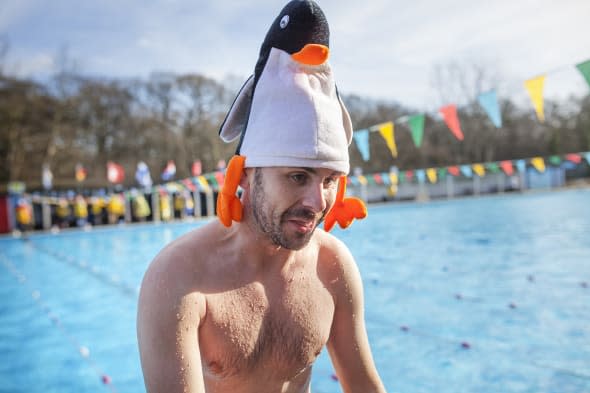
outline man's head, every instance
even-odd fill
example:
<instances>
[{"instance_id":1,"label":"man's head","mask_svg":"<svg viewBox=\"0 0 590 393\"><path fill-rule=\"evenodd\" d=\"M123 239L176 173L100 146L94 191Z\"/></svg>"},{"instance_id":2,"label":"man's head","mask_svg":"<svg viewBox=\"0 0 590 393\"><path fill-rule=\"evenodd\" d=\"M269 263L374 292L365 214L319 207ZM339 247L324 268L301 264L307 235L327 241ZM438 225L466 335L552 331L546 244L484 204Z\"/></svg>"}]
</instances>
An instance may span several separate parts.
<instances>
[{"instance_id":1,"label":"man's head","mask_svg":"<svg viewBox=\"0 0 590 393\"><path fill-rule=\"evenodd\" d=\"M275 245L294 250L300 249L308 243L318 225L332 206L335 200L338 180L342 173L322 168L274 167L272 168L256 168L248 169L243 185L246 191L245 206L245 212L257 231L266 236Z\"/></svg>"}]
</instances>

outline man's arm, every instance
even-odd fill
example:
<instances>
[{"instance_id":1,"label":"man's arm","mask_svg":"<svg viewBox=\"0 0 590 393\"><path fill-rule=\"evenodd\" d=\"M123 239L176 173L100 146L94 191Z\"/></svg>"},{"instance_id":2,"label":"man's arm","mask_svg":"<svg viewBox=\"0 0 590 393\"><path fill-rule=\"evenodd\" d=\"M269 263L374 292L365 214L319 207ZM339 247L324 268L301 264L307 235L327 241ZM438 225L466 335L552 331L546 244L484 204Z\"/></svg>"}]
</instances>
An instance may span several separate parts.
<instances>
[{"instance_id":1,"label":"man's arm","mask_svg":"<svg viewBox=\"0 0 590 393\"><path fill-rule=\"evenodd\" d=\"M200 293L183 290L182 279L174 275L164 257L159 257L149 268L143 280L138 307L137 330L142 369L147 393L205 393L201 364L198 335L199 322L204 315L204 298Z\"/></svg>"},{"instance_id":2,"label":"man's arm","mask_svg":"<svg viewBox=\"0 0 590 393\"><path fill-rule=\"evenodd\" d=\"M335 312L330 335L327 347L339 380L345 393L368 393L375 392L384 393L385 389L377 372L370 350L364 319L364 310L363 289L360 274L352 256L345 246L341 245L338 249L338 277L335 288Z\"/></svg>"}]
</instances>

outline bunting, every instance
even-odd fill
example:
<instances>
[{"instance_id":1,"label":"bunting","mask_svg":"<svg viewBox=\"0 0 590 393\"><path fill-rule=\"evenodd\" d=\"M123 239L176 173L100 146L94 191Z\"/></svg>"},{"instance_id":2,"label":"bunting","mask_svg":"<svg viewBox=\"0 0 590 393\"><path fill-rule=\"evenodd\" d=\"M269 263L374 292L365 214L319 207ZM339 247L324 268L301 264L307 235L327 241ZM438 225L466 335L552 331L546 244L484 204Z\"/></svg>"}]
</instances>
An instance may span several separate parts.
<instances>
[{"instance_id":1,"label":"bunting","mask_svg":"<svg viewBox=\"0 0 590 393\"><path fill-rule=\"evenodd\" d=\"M584 156L588 164L590 165L590 152L586 152L585 154L584 152Z\"/></svg>"},{"instance_id":2,"label":"bunting","mask_svg":"<svg viewBox=\"0 0 590 393\"><path fill-rule=\"evenodd\" d=\"M368 161L370 159L369 142L369 129L365 129L354 132L353 136L357 147L364 161Z\"/></svg>"},{"instance_id":3,"label":"bunting","mask_svg":"<svg viewBox=\"0 0 590 393\"><path fill-rule=\"evenodd\" d=\"M482 164L478 163L472 165L473 172L475 172L479 177L483 177L485 174L485 168Z\"/></svg>"},{"instance_id":4,"label":"bunting","mask_svg":"<svg viewBox=\"0 0 590 393\"><path fill-rule=\"evenodd\" d=\"M520 173L524 173L526 169L526 161L522 159L516 161L516 166L518 170Z\"/></svg>"},{"instance_id":5,"label":"bunting","mask_svg":"<svg viewBox=\"0 0 590 393\"><path fill-rule=\"evenodd\" d=\"M414 143L416 147L420 147L422 142L424 129L424 123L425 117L423 114L419 114L410 117L408 121L408 125L410 129L412 138Z\"/></svg>"},{"instance_id":6,"label":"bunting","mask_svg":"<svg viewBox=\"0 0 590 393\"><path fill-rule=\"evenodd\" d=\"M394 122L388 122L379 126L379 131L381 135L384 139L391 153L392 157L396 158L398 154L394 136Z\"/></svg>"},{"instance_id":7,"label":"bunting","mask_svg":"<svg viewBox=\"0 0 590 393\"><path fill-rule=\"evenodd\" d=\"M426 175L424 170L423 169L419 169L415 171L415 174L419 184L421 184L425 183L425 179Z\"/></svg>"},{"instance_id":8,"label":"bunting","mask_svg":"<svg viewBox=\"0 0 590 393\"><path fill-rule=\"evenodd\" d=\"M500 166L501 168L507 176L512 176L514 173L514 169L512 163L513 162L509 160L505 160L500 162Z\"/></svg>"},{"instance_id":9,"label":"bunting","mask_svg":"<svg viewBox=\"0 0 590 393\"><path fill-rule=\"evenodd\" d=\"M460 169L461 172L464 176L469 178L473 176L472 167L469 165L462 165L461 164Z\"/></svg>"},{"instance_id":10,"label":"bunting","mask_svg":"<svg viewBox=\"0 0 590 393\"><path fill-rule=\"evenodd\" d=\"M586 61L578 64L576 66L580 73L582 74L586 81L589 86L590 86L590 59Z\"/></svg>"},{"instance_id":11,"label":"bunting","mask_svg":"<svg viewBox=\"0 0 590 393\"><path fill-rule=\"evenodd\" d=\"M437 172L435 168L429 168L426 170L426 174L429 181L433 184L437 182Z\"/></svg>"},{"instance_id":12,"label":"bunting","mask_svg":"<svg viewBox=\"0 0 590 393\"><path fill-rule=\"evenodd\" d=\"M571 154L566 154L565 159L566 157L566 160L570 161L576 164L579 164L582 160L582 159L581 155L573 153L569 153Z\"/></svg>"},{"instance_id":13,"label":"bunting","mask_svg":"<svg viewBox=\"0 0 590 393\"><path fill-rule=\"evenodd\" d=\"M543 75L530 79L524 82L525 87L529 94L537 115L539 121L543 123L545 119L544 114L544 108L543 91L544 87L545 75Z\"/></svg>"},{"instance_id":14,"label":"bunting","mask_svg":"<svg viewBox=\"0 0 590 393\"><path fill-rule=\"evenodd\" d=\"M440 108L439 111L443 117L446 124L453 134L457 139L462 141L464 138L464 136L460 126L459 118L458 118L456 105L452 104Z\"/></svg>"},{"instance_id":15,"label":"bunting","mask_svg":"<svg viewBox=\"0 0 590 393\"><path fill-rule=\"evenodd\" d=\"M541 157L535 157L531 159L531 163L536 170L541 173L543 173L545 170L545 163L543 158Z\"/></svg>"},{"instance_id":16,"label":"bunting","mask_svg":"<svg viewBox=\"0 0 590 393\"><path fill-rule=\"evenodd\" d=\"M495 90L491 90L485 93L481 93L478 97L479 103L486 112L488 116L497 129L502 126L502 122L500 110L498 103L496 92Z\"/></svg>"},{"instance_id":17,"label":"bunting","mask_svg":"<svg viewBox=\"0 0 590 393\"><path fill-rule=\"evenodd\" d=\"M458 166L450 166L452 167L448 167L448 171L451 175L455 177L459 176L460 172L460 170Z\"/></svg>"}]
</instances>

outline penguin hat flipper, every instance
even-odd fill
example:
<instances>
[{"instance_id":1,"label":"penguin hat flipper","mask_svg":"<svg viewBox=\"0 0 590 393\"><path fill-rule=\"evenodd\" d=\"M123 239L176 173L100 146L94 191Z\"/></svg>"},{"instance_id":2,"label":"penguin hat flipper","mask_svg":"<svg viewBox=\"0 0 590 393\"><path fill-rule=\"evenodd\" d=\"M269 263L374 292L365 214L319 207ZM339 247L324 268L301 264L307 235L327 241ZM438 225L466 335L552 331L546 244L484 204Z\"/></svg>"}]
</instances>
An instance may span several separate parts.
<instances>
[{"instance_id":1,"label":"penguin hat flipper","mask_svg":"<svg viewBox=\"0 0 590 393\"><path fill-rule=\"evenodd\" d=\"M233 221L241 222L243 208L236 193L242 174L244 167L245 157L236 155L233 156L228 165L223 186L217 198L217 215L224 226L230 227Z\"/></svg>"},{"instance_id":2,"label":"penguin hat flipper","mask_svg":"<svg viewBox=\"0 0 590 393\"><path fill-rule=\"evenodd\" d=\"M335 202L333 206L327 214L325 218L324 227L325 231L330 231L337 221L341 228L345 229L352 223L354 219L364 219L367 215L367 209L363 201L355 197L344 197L346 190L347 176L342 176L339 180L338 190Z\"/></svg>"}]
</instances>

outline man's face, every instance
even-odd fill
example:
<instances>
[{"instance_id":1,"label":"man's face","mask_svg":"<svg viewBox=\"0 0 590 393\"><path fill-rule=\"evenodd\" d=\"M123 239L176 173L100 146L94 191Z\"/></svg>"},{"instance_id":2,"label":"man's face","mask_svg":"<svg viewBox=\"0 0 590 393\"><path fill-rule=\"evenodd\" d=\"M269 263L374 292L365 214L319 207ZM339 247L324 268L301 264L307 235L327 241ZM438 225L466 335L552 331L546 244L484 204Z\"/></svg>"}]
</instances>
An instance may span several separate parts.
<instances>
[{"instance_id":1,"label":"man's face","mask_svg":"<svg viewBox=\"0 0 590 393\"><path fill-rule=\"evenodd\" d=\"M308 243L315 229L332 206L334 202L339 178L342 174L328 169L318 168L254 168L253 179L251 183L250 200L249 208L255 224L260 231L267 236L276 245L293 250L301 249Z\"/></svg>"}]
</instances>

